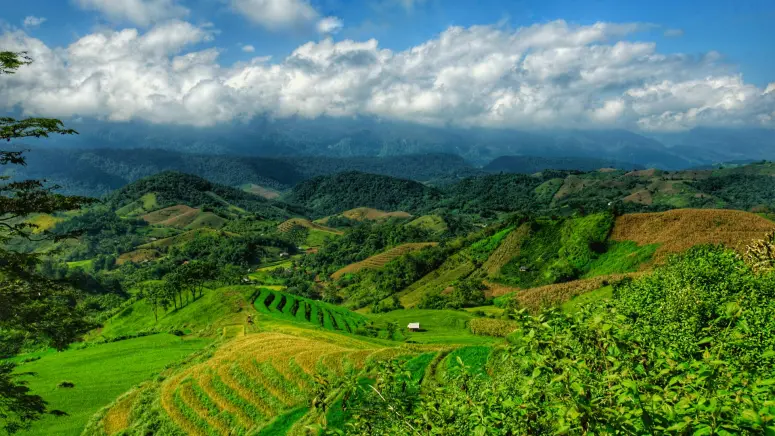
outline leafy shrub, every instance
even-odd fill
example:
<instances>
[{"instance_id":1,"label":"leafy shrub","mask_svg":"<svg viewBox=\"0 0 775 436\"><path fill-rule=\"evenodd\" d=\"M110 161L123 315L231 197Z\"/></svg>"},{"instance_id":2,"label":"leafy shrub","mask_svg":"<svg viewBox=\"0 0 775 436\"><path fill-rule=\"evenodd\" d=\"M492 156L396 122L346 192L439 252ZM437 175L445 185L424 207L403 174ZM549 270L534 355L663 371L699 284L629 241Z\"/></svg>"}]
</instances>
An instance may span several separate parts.
<instances>
[{"instance_id":1,"label":"leafy shrub","mask_svg":"<svg viewBox=\"0 0 775 436\"><path fill-rule=\"evenodd\" d=\"M73 382L69 381L61 381L57 386L57 388L74 388L75 386L75 384Z\"/></svg>"},{"instance_id":2,"label":"leafy shrub","mask_svg":"<svg viewBox=\"0 0 775 436\"><path fill-rule=\"evenodd\" d=\"M509 349L501 353L488 378L461 371L417 400L401 368L381 367L374 392L364 391L365 397L346 430L351 434L407 434L420 427L426 434L708 434L773 434L775 430L775 293L772 275L755 275L736 253L716 246L694 248L648 276L615 284L614 300L606 304L584 307L573 316L552 310L536 316L522 310L515 315L516 332L508 334ZM472 329L482 320L471 320Z\"/></svg>"}]
</instances>

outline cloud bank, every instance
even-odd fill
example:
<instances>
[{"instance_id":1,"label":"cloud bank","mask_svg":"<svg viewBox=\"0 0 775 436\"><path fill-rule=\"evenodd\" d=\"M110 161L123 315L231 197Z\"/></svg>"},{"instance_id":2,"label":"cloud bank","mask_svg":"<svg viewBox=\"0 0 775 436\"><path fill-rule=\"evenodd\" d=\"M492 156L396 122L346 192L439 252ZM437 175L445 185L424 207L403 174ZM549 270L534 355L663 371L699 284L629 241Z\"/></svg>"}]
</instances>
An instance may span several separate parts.
<instances>
[{"instance_id":1,"label":"cloud bank","mask_svg":"<svg viewBox=\"0 0 775 436\"><path fill-rule=\"evenodd\" d=\"M6 50L27 50L36 62L0 80L0 102L35 115L96 117L114 121L137 119L160 123L206 126L267 114L276 117L346 117L362 115L437 125L473 126L507 128L627 128L648 131L678 131L700 126L775 126L775 83L763 89L746 82L713 51L701 56L659 53L654 43L625 41L625 37L644 28L638 24L598 23L582 27L558 21L510 30L499 26L450 27L435 38L400 52L383 49L376 40L335 42L330 38L302 45L284 59L268 64L266 56L229 66L218 63L219 48L190 49L213 39L213 29L172 19L142 32L136 29L100 32L85 36L66 47L49 47L19 29L0 34L0 47ZM234 0L236 4L255 7L281 4L268 0ZM293 23L299 15L288 15L280 9L273 11L275 19Z\"/></svg>"}]
</instances>

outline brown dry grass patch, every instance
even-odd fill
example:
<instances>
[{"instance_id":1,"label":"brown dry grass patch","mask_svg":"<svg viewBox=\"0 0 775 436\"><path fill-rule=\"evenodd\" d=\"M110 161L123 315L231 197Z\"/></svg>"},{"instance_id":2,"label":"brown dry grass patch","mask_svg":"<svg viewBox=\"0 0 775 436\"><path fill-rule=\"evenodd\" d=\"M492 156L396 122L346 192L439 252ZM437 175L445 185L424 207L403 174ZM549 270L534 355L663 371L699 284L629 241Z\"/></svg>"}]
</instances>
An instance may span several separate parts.
<instances>
[{"instance_id":1,"label":"brown dry grass patch","mask_svg":"<svg viewBox=\"0 0 775 436\"><path fill-rule=\"evenodd\" d=\"M678 253L697 245L706 244L723 244L742 253L747 245L753 240L760 238L769 231L775 229L775 223L752 213L730 210L695 209L681 209L658 213L647 213L629 214L617 217L611 236L613 241L633 241L641 245L660 243L654 257L656 263L663 262L669 254Z\"/></svg>"},{"instance_id":2,"label":"brown dry grass patch","mask_svg":"<svg viewBox=\"0 0 775 436\"><path fill-rule=\"evenodd\" d=\"M400 245L377 255L368 258L362 261L348 265L332 274L330 277L336 280L349 273L356 273L364 269L377 269L382 267L392 260L407 253L429 247L439 245L435 242L426 242L422 243L409 243Z\"/></svg>"},{"instance_id":3,"label":"brown dry grass patch","mask_svg":"<svg viewBox=\"0 0 775 436\"><path fill-rule=\"evenodd\" d=\"M139 389L130 392L118 400L115 405L110 408L103 419L104 430L107 435L110 436L128 428L130 421L129 419L133 404L140 391Z\"/></svg>"},{"instance_id":4,"label":"brown dry grass patch","mask_svg":"<svg viewBox=\"0 0 775 436\"><path fill-rule=\"evenodd\" d=\"M636 191L629 195L621 199L626 202L631 202L640 204L649 205L653 204L653 196L648 190L645 189Z\"/></svg>"},{"instance_id":5,"label":"brown dry grass patch","mask_svg":"<svg viewBox=\"0 0 775 436\"><path fill-rule=\"evenodd\" d=\"M361 207L349 210L340 214L346 218L359 221L370 220L380 220L390 218L411 218L412 215L403 211L399 211L387 212L372 208Z\"/></svg>"},{"instance_id":6,"label":"brown dry grass patch","mask_svg":"<svg viewBox=\"0 0 775 436\"><path fill-rule=\"evenodd\" d=\"M162 256L157 250L151 249L138 249L131 252L125 253L120 255L116 260L116 265L121 265L128 262L135 263L139 263L156 259Z\"/></svg>"},{"instance_id":7,"label":"brown dry grass patch","mask_svg":"<svg viewBox=\"0 0 775 436\"><path fill-rule=\"evenodd\" d=\"M332 233L343 236L344 232L328 227L318 224L306 219L300 218L292 218L282 223L277 227L279 232L283 233L291 231L294 227L299 226L305 227L311 229Z\"/></svg>"},{"instance_id":8,"label":"brown dry grass patch","mask_svg":"<svg viewBox=\"0 0 775 436\"><path fill-rule=\"evenodd\" d=\"M519 306L527 309L531 312L537 312L544 308L551 307L555 307L581 294L595 290L604 286L608 283L612 283L627 277L637 277L643 274L643 272L611 275L578 280L523 290L517 290L516 296Z\"/></svg>"},{"instance_id":9,"label":"brown dry grass patch","mask_svg":"<svg viewBox=\"0 0 775 436\"><path fill-rule=\"evenodd\" d=\"M512 258L519 256L521 245L530 232L530 228L529 224L524 224L509 233L503 240L498 247L483 264L481 268L491 276L498 273L502 267L506 265Z\"/></svg>"},{"instance_id":10,"label":"brown dry grass patch","mask_svg":"<svg viewBox=\"0 0 775 436\"><path fill-rule=\"evenodd\" d=\"M184 205L176 205L165 208L143 215L141 218L150 224L155 225L153 224L168 225L165 223L171 222L182 215L191 214L197 215L200 210Z\"/></svg>"}]
</instances>

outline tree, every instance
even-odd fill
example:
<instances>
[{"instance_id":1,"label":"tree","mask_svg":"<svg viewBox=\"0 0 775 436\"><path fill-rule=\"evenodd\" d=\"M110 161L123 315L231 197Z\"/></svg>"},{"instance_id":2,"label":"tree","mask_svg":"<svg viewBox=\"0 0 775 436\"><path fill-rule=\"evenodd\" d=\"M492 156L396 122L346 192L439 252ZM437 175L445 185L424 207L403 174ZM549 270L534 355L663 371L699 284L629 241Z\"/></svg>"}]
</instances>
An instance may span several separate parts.
<instances>
[{"instance_id":1,"label":"tree","mask_svg":"<svg viewBox=\"0 0 775 436\"><path fill-rule=\"evenodd\" d=\"M75 236L74 232L54 235L25 220L32 214L48 214L77 209L94 200L55 194L56 186L47 186L45 180L10 181L9 176L0 176L0 344L5 358L18 353L23 339L34 341L52 346L58 350L64 350L69 344L94 326L85 320L85 314L78 306L78 292L66 284L46 278L35 270L40 261L39 255L9 250L7 243L13 239L23 238L31 241L47 239L59 240ZM40 396L32 395L10 362L4 362L0 368L0 417L4 431L11 433L27 428L46 413L58 414L47 409L46 402ZM52 134L70 135L78 132L65 128L59 119L31 118L20 120L0 116L0 139L6 142L29 137L47 137ZM19 68L32 62L26 53L0 52L0 76L13 73ZM0 150L0 165L26 165L24 151Z\"/></svg>"},{"instance_id":2,"label":"tree","mask_svg":"<svg viewBox=\"0 0 775 436\"><path fill-rule=\"evenodd\" d=\"M156 322L158 322L158 311L159 307L166 311L170 303L172 303L171 298L174 298L164 284L157 282L146 282L139 286L141 292L148 302L148 303L152 305Z\"/></svg>"}]
</instances>

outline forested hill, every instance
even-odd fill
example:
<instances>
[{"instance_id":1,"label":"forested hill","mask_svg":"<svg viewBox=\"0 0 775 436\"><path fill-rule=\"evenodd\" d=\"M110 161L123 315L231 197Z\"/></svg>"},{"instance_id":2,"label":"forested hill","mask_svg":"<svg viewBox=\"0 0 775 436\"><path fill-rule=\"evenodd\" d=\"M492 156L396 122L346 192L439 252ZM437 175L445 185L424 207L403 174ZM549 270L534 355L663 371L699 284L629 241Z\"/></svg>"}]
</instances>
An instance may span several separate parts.
<instances>
[{"instance_id":1,"label":"forested hill","mask_svg":"<svg viewBox=\"0 0 775 436\"><path fill-rule=\"evenodd\" d=\"M335 214L350 209L358 207L369 207L389 211L405 211L410 213L425 209L430 205L436 204L442 197L442 193L438 190L414 181L386 176L356 172L347 172L328 176L321 176L303 182L297 185L283 200L289 203L301 205L314 210L316 215L322 216Z\"/></svg>"},{"instance_id":2,"label":"forested hill","mask_svg":"<svg viewBox=\"0 0 775 436\"><path fill-rule=\"evenodd\" d=\"M624 170L635 170L646 169L641 165L610 159L600 159L585 157L552 157L530 156L503 156L493 160L487 165L483 169L488 172L498 172L531 174L547 170L567 170L592 171L603 168L612 168Z\"/></svg>"},{"instance_id":3,"label":"forested hill","mask_svg":"<svg viewBox=\"0 0 775 436\"><path fill-rule=\"evenodd\" d=\"M148 210L177 205L185 205L198 208L242 210L273 218L282 218L290 215L286 205L280 203L267 200L259 196L245 192L235 188L214 183L197 176L170 171L166 171L149 177L144 178L125 186L109 195L106 202L116 209L125 208L135 203L140 207Z\"/></svg>"},{"instance_id":4,"label":"forested hill","mask_svg":"<svg viewBox=\"0 0 775 436\"><path fill-rule=\"evenodd\" d=\"M356 157L344 158L322 157L283 157L279 158L192 154L174 151L147 149L101 149L79 150L55 149L35 149L28 153L28 166L16 170L17 178L43 178L62 187L63 193L100 197L131 182L168 170L197 175L213 182L235 187L250 184L277 189L287 189L302 181L313 177L347 171L359 171L423 181L441 178L457 179L480 173L458 156L449 154L425 154L384 157Z\"/></svg>"}]
</instances>

